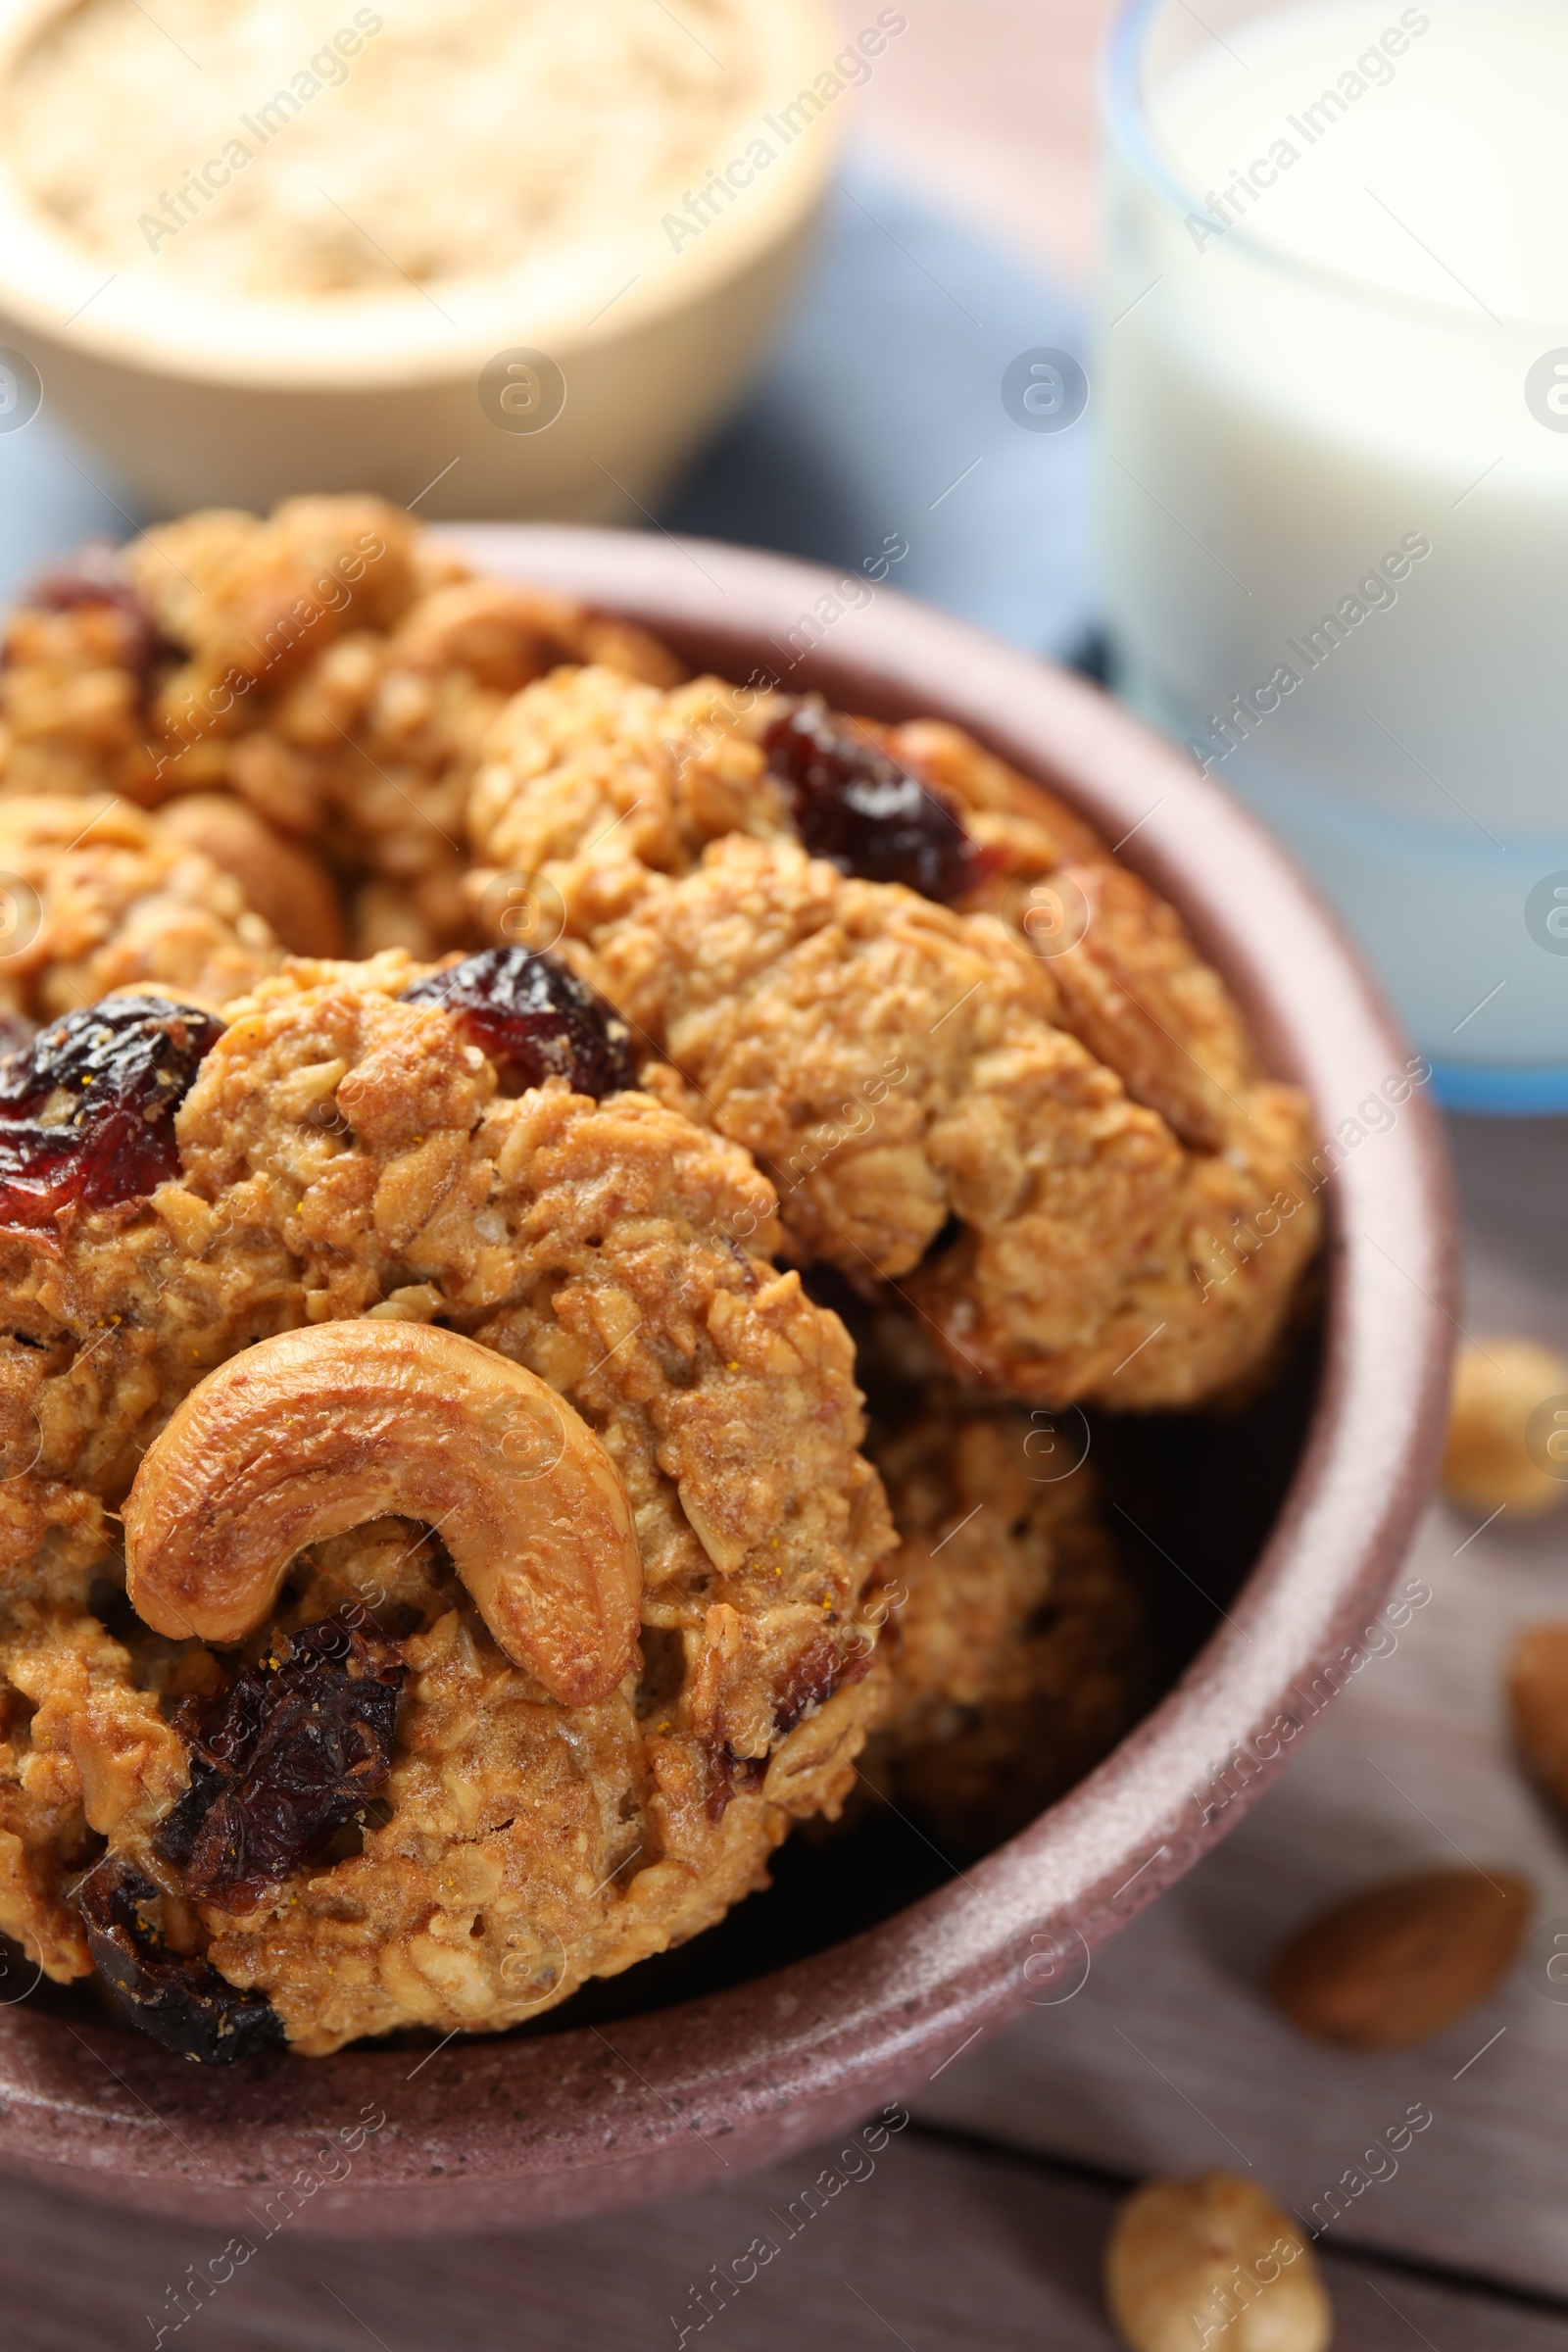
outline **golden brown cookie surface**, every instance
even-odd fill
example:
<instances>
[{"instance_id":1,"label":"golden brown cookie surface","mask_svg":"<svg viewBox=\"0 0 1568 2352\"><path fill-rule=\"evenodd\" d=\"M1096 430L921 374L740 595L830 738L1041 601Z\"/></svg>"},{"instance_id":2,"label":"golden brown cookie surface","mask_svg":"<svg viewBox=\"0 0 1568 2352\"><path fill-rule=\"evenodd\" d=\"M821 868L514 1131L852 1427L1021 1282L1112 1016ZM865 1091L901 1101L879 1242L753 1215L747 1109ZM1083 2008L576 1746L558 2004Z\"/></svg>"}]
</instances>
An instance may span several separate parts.
<instances>
[{"instance_id":1,"label":"golden brown cookie surface","mask_svg":"<svg viewBox=\"0 0 1568 2352\"><path fill-rule=\"evenodd\" d=\"M291 499L265 520L229 510L199 513L150 531L122 554L100 549L43 581L8 626L0 687L0 789L21 792L109 790L148 807L194 792L231 795L283 838L327 863L344 891L358 954L398 945L428 956L471 938L462 888L465 803L483 733L509 695L564 660L602 662L669 685L681 667L648 633L545 592L475 577L400 509L368 496Z\"/></svg>"},{"instance_id":2,"label":"golden brown cookie surface","mask_svg":"<svg viewBox=\"0 0 1568 2352\"><path fill-rule=\"evenodd\" d=\"M229 1982L266 1990L301 2047L319 2050L395 2024L503 2025L711 1921L753 1884L792 1817L837 1806L882 1690L859 1603L890 1536L879 1482L858 1452L862 1423L848 1335L746 1244L772 1236L771 1195L743 1153L642 1093L573 1094L563 1077L504 1095L501 1070L441 1002L402 1001L422 968L394 954L366 966L295 964L230 1009L176 1116L181 1169L152 1195L0 1236L0 1278L12 1339L0 1349L11 1592L59 1601L59 1625L27 1628L29 1689L66 1721L66 1859L75 1859L82 1823L166 1892L164 1934L211 1951ZM363 1851L291 1877L243 1920L207 1901L184 1905L150 1840L184 1762L177 1735L146 1704L148 1643L81 1630L87 1579L110 1551L95 1501L121 1502L146 1447L204 1373L261 1338L347 1317L439 1323L510 1357L569 1402L612 1462L629 1503L642 1564L642 1666L604 1698L565 1709L503 1652L438 1554L401 1640L407 1674L385 1823L366 1829ZM71 1972L72 1924L42 1882L12 1915ZM372 1591L347 1568L313 1599L294 1593L286 1623ZM86 1640L111 1707L78 1704L74 1646ZM197 1673L206 1648L173 1642L157 1670ZM64 1565L41 1579L50 1510ZM41 1769L30 1745L14 1759L18 1792Z\"/></svg>"},{"instance_id":3,"label":"golden brown cookie surface","mask_svg":"<svg viewBox=\"0 0 1568 2352\"><path fill-rule=\"evenodd\" d=\"M794 838L799 785L768 763L783 703L704 679L669 693L600 670L561 670L516 696L494 727L469 804L479 904L497 906L509 874L554 907L612 1000L691 1083L691 1108L755 1151L777 1182L792 1245L863 1284L893 1279L937 1333L960 1375L1048 1403L1087 1395L1126 1408L1190 1403L1239 1379L1267 1356L1318 1230L1308 1186L1291 1165L1307 1141L1303 1099L1260 1075L1239 1013L1175 918L1086 828L952 728L860 729L833 720L839 744L898 754L869 783L918 798L921 777L946 796L941 825L964 843L955 808L973 831L961 892L951 906L809 857ZM1043 950L1032 924L1044 887L1055 925Z\"/></svg>"},{"instance_id":4,"label":"golden brown cookie surface","mask_svg":"<svg viewBox=\"0 0 1568 2352\"><path fill-rule=\"evenodd\" d=\"M95 802L59 793L0 798L0 1006L33 1020L49 1020L94 1003L115 989L148 986L214 1006L251 987L282 960L274 937L233 879L203 853L125 802L101 794Z\"/></svg>"},{"instance_id":5,"label":"golden brown cookie surface","mask_svg":"<svg viewBox=\"0 0 1568 2352\"><path fill-rule=\"evenodd\" d=\"M1022 1412L949 1409L916 1413L872 1445L902 1542L885 1570L892 1694L886 1723L874 1734L863 1763L864 1776L959 1848L984 1847L1019 1829L1104 1756L1140 1712L1152 1687L1145 1606L1100 1514L1097 1477L1086 1464L1070 1470L1040 1429Z\"/></svg>"}]
</instances>

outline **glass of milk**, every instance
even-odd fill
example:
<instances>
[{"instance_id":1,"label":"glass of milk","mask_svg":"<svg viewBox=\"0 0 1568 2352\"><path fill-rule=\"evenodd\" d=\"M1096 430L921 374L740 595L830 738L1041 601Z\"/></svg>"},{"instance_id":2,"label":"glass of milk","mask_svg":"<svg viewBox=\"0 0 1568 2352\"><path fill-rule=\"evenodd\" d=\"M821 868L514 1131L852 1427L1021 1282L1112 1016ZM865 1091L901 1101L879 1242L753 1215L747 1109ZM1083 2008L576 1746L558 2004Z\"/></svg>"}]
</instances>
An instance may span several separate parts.
<instances>
[{"instance_id":1,"label":"glass of milk","mask_svg":"<svg viewBox=\"0 0 1568 2352\"><path fill-rule=\"evenodd\" d=\"M1362 942L1452 1105L1496 1110L1568 1110L1568 0L1137 0L1120 23L1109 56L1110 235L1098 343L1102 542L1117 684L1134 706L1184 743L1200 768L1250 801L1296 849Z\"/></svg>"}]
</instances>

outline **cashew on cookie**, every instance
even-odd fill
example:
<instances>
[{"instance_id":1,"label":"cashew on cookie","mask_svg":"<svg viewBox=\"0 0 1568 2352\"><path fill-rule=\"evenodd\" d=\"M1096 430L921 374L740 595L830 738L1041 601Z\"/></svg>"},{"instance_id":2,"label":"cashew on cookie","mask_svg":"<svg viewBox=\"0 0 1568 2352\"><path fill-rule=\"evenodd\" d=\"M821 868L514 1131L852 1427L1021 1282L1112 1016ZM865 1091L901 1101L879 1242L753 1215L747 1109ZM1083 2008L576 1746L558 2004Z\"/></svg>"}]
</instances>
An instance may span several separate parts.
<instances>
[{"instance_id":1,"label":"cashew on cookie","mask_svg":"<svg viewBox=\"0 0 1568 2352\"><path fill-rule=\"evenodd\" d=\"M1238 1009L1167 908L1077 819L955 729L927 721L884 730L706 678L668 692L592 667L560 671L520 692L496 722L469 803L474 903L500 925L513 897L550 909L611 1001L686 1080L685 1106L754 1152L778 1186L782 1223L798 1257L829 1261L868 1296L896 1285L961 1376L1047 1404L1086 1397L1128 1409L1194 1404L1254 1372L1273 1348L1318 1231L1310 1185L1292 1164L1308 1148L1305 1099L1263 1075Z\"/></svg>"},{"instance_id":2,"label":"cashew on cookie","mask_svg":"<svg viewBox=\"0 0 1568 2352\"><path fill-rule=\"evenodd\" d=\"M434 973L395 952L363 964L296 963L215 1015L142 993L59 1020L13 1063L0 1117L0 1925L63 1980L96 1967L139 2024L193 2056L223 2061L282 2039L311 2054L394 2028L497 2030L708 1926L765 1877L766 1858L796 1817L839 1809L887 1683L865 1597L893 1537L879 1481L858 1450L864 1427L847 1332L760 1252L777 1245L773 1194L742 1151L632 1085L623 1030L569 972L503 950ZM135 1166L114 1144L115 1120L140 1122Z\"/></svg>"},{"instance_id":3,"label":"cashew on cookie","mask_svg":"<svg viewBox=\"0 0 1568 2352\"><path fill-rule=\"evenodd\" d=\"M625 1493L612 1460L578 1414L531 1371L441 1327L368 1319L280 1334L229 1359L184 1399L146 1454L124 1507L127 1598L145 1624L170 1637L236 1643L270 1622L291 1562L306 1545L399 1512L438 1526L456 1571L497 1645L565 1706L604 1698L631 1670L638 1634L643 1568Z\"/></svg>"},{"instance_id":4,"label":"cashew on cookie","mask_svg":"<svg viewBox=\"0 0 1568 2352\"><path fill-rule=\"evenodd\" d=\"M679 662L645 631L545 592L476 577L402 510L370 497L290 499L266 521L232 510L198 513L151 531L122 552L91 545L73 565L39 581L7 628L0 673L0 792L113 792L149 808L200 794L204 807L186 834L252 890L254 904L295 953L334 954L345 916L356 955L397 945L427 956L473 940L463 889L463 808L484 731L508 696L563 661L597 661L667 686L682 674Z\"/></svg>"}]
</instances>

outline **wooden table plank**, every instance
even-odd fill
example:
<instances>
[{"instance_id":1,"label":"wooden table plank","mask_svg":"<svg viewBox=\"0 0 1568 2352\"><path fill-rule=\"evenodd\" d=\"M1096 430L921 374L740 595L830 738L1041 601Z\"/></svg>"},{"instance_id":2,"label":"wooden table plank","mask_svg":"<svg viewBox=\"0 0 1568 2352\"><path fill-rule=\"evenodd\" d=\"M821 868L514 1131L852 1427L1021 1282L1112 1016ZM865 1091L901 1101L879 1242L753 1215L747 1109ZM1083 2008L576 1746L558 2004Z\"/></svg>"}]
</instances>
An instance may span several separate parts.
<instances>
[{"instance_id":1,"label":"wooden table plank","mask_svg":"<svg viewBox=\"0 0 1568 2352\"><path fill-rule=\"evenodd\" d=\"M1043 263L1054 271L1083 281L1090 273L1099 245L1097 59L1119 0L901 0L908 29L888 44L870 82L853 98L856 128L927 194ZM866 0L835 0L841 21L852 33L876 17Z\"/></svg>"},{"instance_id":2,"label":"wooden table plank","mask_svg":"<svg viewBox=\"0 0 1568 2352\"><path fill-rule=\"evenodd\" d=\"M277 2234L163 2342L183 2352L626 2352L699 2342L736 2352L777 2352L813 2344L839 2352L1113 2352L1099 2303L1099 2256L1116 2193L1100 2182L931 2139L909 2130L845 2163L842 2139L767 2173L628 2215L528 2235L365 2245ZM172 2314L169 2290L220 2248L212 2231L151 2225L65 2199L45 2186L0 2184L0 2297L7 2352L85 2352L155 2344L155 2320ZM1372 2262L1335 2258L1326 2268L1338 2319L1335 2352L1407 2352L1422 2337L1437 2352L1566 2352L1568 2316L1448 2289ZM764 2236L780 2250L702 2327L693 2289ZM827 2168L863 2174L805 2219L803 2191Z\"/></svg>"}]
</instances>

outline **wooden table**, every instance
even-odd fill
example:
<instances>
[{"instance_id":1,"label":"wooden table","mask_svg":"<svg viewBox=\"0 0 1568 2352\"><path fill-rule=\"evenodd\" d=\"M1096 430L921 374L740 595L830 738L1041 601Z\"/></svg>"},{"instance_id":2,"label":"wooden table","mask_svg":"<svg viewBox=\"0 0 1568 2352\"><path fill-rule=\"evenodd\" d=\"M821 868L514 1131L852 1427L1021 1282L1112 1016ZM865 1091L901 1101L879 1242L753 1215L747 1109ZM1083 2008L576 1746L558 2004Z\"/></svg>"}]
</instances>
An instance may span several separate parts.
<instances>
[{"instance_id":1,"label":"wooden table","mask_svg":"<svg viewBox=\"0 0 1568 2352\"><path fill-rule=\"evenodd\" d=\"M1118 12L1119 0L902 0L909 30L889 44L868 86L857 94L858 127L915 186L1046 265L1053 274L1087 281L1098 251L1098 133L1096 74L1103 33ZM833 0L847 27L857 29L877 15L866 0Z\"/></svg>"},{"instance_id":2,"label":"wooden table","mask_svg":"<svg viewBox=\"0 0 1568 2352\"><path fill-rule=\"evenodd\" d=\"M890 2142L870 2176L846 2188L790 2240L779 2219L835 2153L835 2146L675 2203L530 2236L370 2245L276 2236L164 2345L188 2352L674 2352L683 2324L701 2352L1112 2352L1098 2301L1098 2254L1115 2192L1095 2179L909 2129ZM0 2196L0 2337L9 2352L116 2352L150 2346L187 2267L220 2251L215 2233L148 2227L67 2202L37 2187ZM1568 2338L1568 2325L1546 2310L1451 2287L1383 2262L1344 2253L1325 2262L1338 2319L1338 2352L1555 2352ZM699 2334L694 2288L765 2232L782 2248Z\"/></svg>"}]
</instances>

